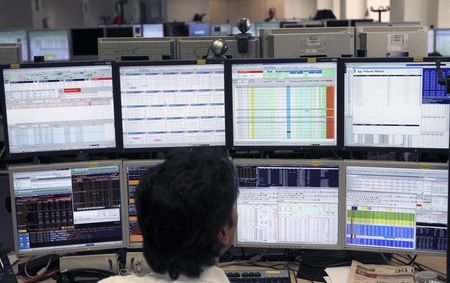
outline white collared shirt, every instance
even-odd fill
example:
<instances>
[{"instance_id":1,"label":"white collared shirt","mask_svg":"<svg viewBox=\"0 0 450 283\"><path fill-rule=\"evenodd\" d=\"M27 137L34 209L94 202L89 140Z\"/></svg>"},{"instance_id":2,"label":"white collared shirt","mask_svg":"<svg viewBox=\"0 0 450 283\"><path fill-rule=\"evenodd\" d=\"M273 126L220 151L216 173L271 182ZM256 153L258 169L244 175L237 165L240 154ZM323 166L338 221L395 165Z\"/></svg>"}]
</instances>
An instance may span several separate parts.
<instances>
[{"instance_id":1,"label":"white collared shirt","mask_svg":"<svg viewBox=\"0 0 450 283\"><path fill-rule=\"evenodd\" d=\"M230 282L225 274L223 270L216 266L212 266L205 269L201 274L199 278L190 278L182 275L181 274L177 280L173 281L168 274L151 273L145 276L139 277L134 275L122 276L115 276L104 279L98 282L103 283L161 283L165 282L182 283L206 282L223 283L228 283Z\"/></svg>"}]
</instances>

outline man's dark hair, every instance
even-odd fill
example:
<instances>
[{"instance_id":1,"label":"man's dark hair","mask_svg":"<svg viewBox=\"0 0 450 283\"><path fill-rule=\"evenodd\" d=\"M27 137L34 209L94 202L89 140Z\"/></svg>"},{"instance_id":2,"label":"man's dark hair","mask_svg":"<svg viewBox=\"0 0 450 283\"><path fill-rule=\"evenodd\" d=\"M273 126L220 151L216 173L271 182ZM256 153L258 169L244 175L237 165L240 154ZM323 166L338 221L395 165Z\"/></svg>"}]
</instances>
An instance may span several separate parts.
<instances>
[{"instance_id":1,"label":"man's dark hair","mask_svg":"<svg viewBox=\"0 0 450 283\"><path fill-rule=\"evenodd\" d=\"M174 152L167 157L165 162L159 165L150 173L143 176L137 190L136 205L138 221L144 241L143 248L143 253L149 266L157 273L168 273L173 280L177 279L180 274L190 277L199 277L203 267L214 265L214 258L219 256L223 247L219 241L217 236L224 226L233 224L231 216L238 194L238 189L235 176L235 169L230 159L215 153L189 152Z\"/></svg>"}]
</instances>

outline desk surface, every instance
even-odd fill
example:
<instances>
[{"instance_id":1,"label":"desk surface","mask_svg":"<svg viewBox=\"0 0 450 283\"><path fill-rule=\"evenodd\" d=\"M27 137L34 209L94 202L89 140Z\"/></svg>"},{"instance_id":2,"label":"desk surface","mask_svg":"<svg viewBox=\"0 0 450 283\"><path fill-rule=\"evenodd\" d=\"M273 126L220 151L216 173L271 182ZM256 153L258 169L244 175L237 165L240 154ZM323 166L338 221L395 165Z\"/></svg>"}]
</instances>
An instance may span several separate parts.
<instances>
[{"instance_id":1,"label":"desk surface","mask_svg":"<svg viewBox=\"0 0 450 283\"><path fill-rule=\"evenodd\" d=\"M419 256L416 261L427 266L437 270L443 273L447 272L446 271L446 257L428 256ZM225 271L228 270L268 270L268 267L247 266L237 265L227 265L222 267ZM299 279L295 281L294 275L295 274L291 273L292 277L291 278L291 282L306 283L311 283L312 281L307 280ZM25 278L19 276L19 282L26 282ZM297 269L297 265L294 264L290 267L295 270ZM273 265L277 263L275 263L266 262L265 264L269 265ZM42 282L56 282L50 279ZM18 264L14 265L16 272L17 270L17 265ZM284 264L283 262L278 264Z\"/></svg>"}]
</instances>

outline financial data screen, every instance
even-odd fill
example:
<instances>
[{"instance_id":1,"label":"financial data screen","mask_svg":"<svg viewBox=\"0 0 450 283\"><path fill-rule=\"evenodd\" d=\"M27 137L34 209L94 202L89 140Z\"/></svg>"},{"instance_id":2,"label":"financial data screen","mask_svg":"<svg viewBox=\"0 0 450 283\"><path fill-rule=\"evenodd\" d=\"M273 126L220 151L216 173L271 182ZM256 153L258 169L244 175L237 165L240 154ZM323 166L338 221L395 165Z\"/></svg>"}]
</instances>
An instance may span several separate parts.
<instances>
[{"instance_id":1,"label":"financial data screen","mask_svg":"<svg viewBox=\"0 0 450 283\"><path fill-rule=\"evenodd\" d=\"M29 61L28 49L28 45L27 34L26 30L0 30L0 43L21 43L22 61L25 61L23 62Z\"/></svg>"},{"instance_id":2,"label":"financial data screen","mask_svg":"<svg viewBox=\"0 0 450 283\"><path fill-rule=\"evenodd\" d=\"M439 52L442 56L450 56L450 29L437 29L433 32L435 32L435 51Z\"/></svg>"},{"instance_id":3,"label":"financial data screen","mask_svg":"<svg viewBox=\"0 0 450 283\"><path fill-rule=\"evenodd\" d=\"M123 245L121 219L120 174L118 165L105 165L101 166L90 166L73 168L45 169L34 171L13 172L13 187L18 247L18 253L49 253L59 250L86 250L101 247L110 247Z\"/></svg>"},{"instance_id":4,"label":"financial data screen","mask_svg":"<svg viewBox=\"0 0 450 283\"><path fill-rule=\"evenodd\" d=\"M139 165L125 165L128 197L128 228L129 242L129 246L142 246L143 238L139 226L137 218L137 213L135 203L135 198L136 190L140 182L142 176L147 173L151 172L155 165L145 165L143 164Z\"/></svg>"},{"instance_id":5,"label":"financial data screen","mask_svg":"<svg viewBox=\"0 0 450 283\"><path fill-rule=\"evenodd\" d=\"M447 249L447 220L448 182L448 170L428 169L414 169L383 167L347 166L346 173L346 234L345 245L349 247L403 250L418 251L428 251L445 253Z\"/></svg>"},{"instance_id":6,"label":"financial data screen","mask_svg":"<svg viewBox=\"0 0 450 283\"><path fill-rule=\"evenodd\" d=\"M115 136L112 79L112 67L107 65L91 66L51 67L13 69L5 69L3 73L9 144L10 153L23 153L68 150L78 150L112 148L116 145Z\"/></svg>"},{"instance_id":7,"label":"financial data screen","mask_svg":"<svg viewBox=\"0 0 450 283\"><path fill-rule=\"evenodd\" d=\"M239 185L239 195L237 203L239 218L237 228L237 245L249 245L266 247L271 246L300 246L310 245L329 246L337 246L339 241L338 230L338 216L339 172L338 167L317 167L250 165L236 165Z\"/></svg>"},{"instance_id":8,"label":"financial data screen","mask_svg":"<svg viewBox=\"0 0 450 283\"><path fill-rule=\"evenodd\" d=\"M34 56L44 56L45 61L55 61L68 60L70 59L69 38L67 30L41 30L37 31L29 31L30 57L32 62Z\"/></svg>"},{"instance_id":9,"label":"financial data screen","mask_svg":"<svg viewBox=\"0 0 450 283\"><path fill-rule=\"evenodd\" d=\"M248 64L232 63L232 96L233 118L233 134L234 146L332 146L336 145L336 113L337 101L336 86L337 64L333 62L313 63L254 63Z\"/></svg>"},{"instance_id":10,"label":"financial data screen","mask_svg":"<svg viewBox=\"0 0 450 283\"><path fill-rule=\"evenodd\" d=\"M225 146L224 79L224 68L222 64L207 64L205 65L167 65L145 66L120 66L121 104L124 148L188 147L195 146Z\"/></svg>"},{"instance_id":11,"label":"financial data screen","mask_svg":"<svg viewBox=\"0 0 450 283\"><path fill-rule=\"evenodd\" d=\"M421 63L405 62L387 62L383 63L365 62L363 63L346 63L345 80L345 101L344 106L345 110L344 141L345 146L376 147L419 148L446 149L449 145L449 97L446 93L445 87L438 84L438 75L434 62ZM443 63L442 69L445 76L450 74L450 63Z\"/></svg>"},{"instance_id":12,"label":"financial data screen","mask_svg":"<svg viewBox=\"0 0 450 283\"><path fill-rule=\"evenodd\" d=\"M143 33L142 37L159 38L164 37L163 26L163 24L143 24Z\"/></svg>"}]
</instances>

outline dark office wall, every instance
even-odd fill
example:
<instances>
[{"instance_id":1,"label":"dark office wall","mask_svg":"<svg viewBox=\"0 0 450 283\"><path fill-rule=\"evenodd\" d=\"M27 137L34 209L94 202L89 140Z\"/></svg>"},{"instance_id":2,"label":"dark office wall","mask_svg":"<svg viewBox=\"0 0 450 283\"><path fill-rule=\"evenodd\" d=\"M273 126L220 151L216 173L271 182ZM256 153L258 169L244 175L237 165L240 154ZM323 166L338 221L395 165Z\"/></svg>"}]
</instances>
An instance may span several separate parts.
<instances>
[{"instance_id":1,"label":"dark office wall","mask_svg":"<svg viewBox=\"0 0 450 283\"><path fill-rule=\"evenodd\" d=\"M0 28L33 28L32 7L32 0L0 0Z\"/></svg>"}]
</instances>

